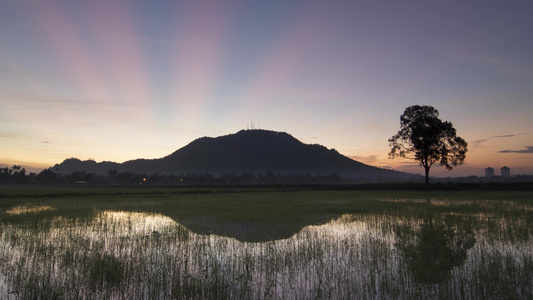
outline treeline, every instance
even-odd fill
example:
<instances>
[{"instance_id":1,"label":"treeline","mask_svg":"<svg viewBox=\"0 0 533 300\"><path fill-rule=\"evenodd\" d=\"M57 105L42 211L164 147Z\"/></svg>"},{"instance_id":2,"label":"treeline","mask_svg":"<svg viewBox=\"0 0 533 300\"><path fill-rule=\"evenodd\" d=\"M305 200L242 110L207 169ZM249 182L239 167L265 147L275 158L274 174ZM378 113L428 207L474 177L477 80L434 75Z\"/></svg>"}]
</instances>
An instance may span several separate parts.
<instances>
[{"instance_id":1,"label":"treeline","mask_svg":"<svg viewBox=\"0 0 533 300\"><path fill-rule=\"evenodd\" d=\"M180 175L163 175L158 173L150 174L127 172L119 172L115 169L110 169L106 175L83 171L77 171L67 174L59 173L52 168L46 169L37 174L32 172L28 173L22 166L15 165L10 168L0 168L0 185L46 184L101 185L279 185L302 185L325 184L362 184L385 183L420 183L424 178L418 174L408 178L342 177L335 173L328 175L294 175L276 174L270 171L265 174L257 174L246 172L241 174L229 173L218 176L206 173L202 174L191 173ZM506 178L497 176L490 178L476 176L432 178L435 184L493 183L514 183L533 182L533 175L516 175Z\"/></svg>"},{"instance_id":2,"label":"treeline","mask_svg":"<svg viewBox=\"0 0 533 300\"><path fill-rule=\"evenodd\" d=\"M35 179L36 175L35 173L31 173L28 175L26 175L26 169L18 165L14 165L10 168L0 168L0 183L7 184L23 184L29 180Z\"/></svg>"},{"instance_id":3,"label":"treeline","mask_svg":"<svg viewBox=\"0 0 533 300\"><path fill-rule=\"evenodd\" d=\"M78 171L67 174L56 173L52 168L46 169L37 174L33 173L26 174L26 170L17 165L10 168L5 168L0 170L0 184L79 184L102 185L249 185L272 184L341 184L347 181L337 174L323 175L289 175L275 174L269 171L265 174L241 173L243 174L229 173L218 176L211 174L200 174L190 173L178 176L174 175L162 175L158 173L152 174L125 172L120 173L115 169L109 170L107 175L100 175L83 171Z\"/></svg>"}]
</instances>

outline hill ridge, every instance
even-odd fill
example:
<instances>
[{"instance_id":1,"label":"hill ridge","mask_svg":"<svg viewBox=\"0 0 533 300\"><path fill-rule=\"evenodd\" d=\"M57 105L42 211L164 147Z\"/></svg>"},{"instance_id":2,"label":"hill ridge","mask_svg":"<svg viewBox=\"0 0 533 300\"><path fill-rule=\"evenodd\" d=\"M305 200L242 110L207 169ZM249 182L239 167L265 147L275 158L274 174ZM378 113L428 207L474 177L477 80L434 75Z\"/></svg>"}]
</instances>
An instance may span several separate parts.
<instances>
[{"instance_id":1,"label":"hill ridge","mask_svg":"<svg viewBox=\"0 0 533 300\"><path fill-rule=\"evenodd\" d=\"M392 170L384 169L372 166L356 161L341 154L335 150L318 144L305 144L288 133L261 129L240 130L236 133L215 137L202 137L194 140L185 146L162 158L150 159L137 159L119 163L105 161L98 163L92 160L86 161L70 158L53 167L56 172L66 174L77 171L82 171L105 175L112 169L122 172L128 172L150 174L158 173L162 175L182 175L190 173L202 174L207 173L217 176L230 173L242 174L247 172L255 174L264 174L268 172L287 175L323 175L336 174L346 177L379 177L388 178L403 177L407 174Z\"/></svg>"}]
</instances>

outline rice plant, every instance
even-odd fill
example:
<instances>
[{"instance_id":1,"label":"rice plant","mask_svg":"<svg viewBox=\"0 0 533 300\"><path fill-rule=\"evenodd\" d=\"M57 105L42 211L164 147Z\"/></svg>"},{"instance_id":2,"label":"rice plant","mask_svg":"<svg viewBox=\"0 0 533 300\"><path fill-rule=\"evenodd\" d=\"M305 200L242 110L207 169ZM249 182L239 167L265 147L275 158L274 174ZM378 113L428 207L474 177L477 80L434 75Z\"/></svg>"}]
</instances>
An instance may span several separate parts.
<instances>
[{"instance_id":1,"label":"rice plant","mask_svg":"<svg viewBox=\"0 0 533 300\"><path fill-rule=\"evenodd\" d=\"M19 198L11 200L0 213L0 298L6 299L355 299L385 298L406 299L530 298L533 293L533 274L532 207L529 199L514 198L510 201L494 199L399 197L401 193L387 197L351 194L346 192L290 192L261 193L168 195L144 195L126 198L122 195L78 198L70 196L51 200ZM267 210L264 202L272 204Z\"/></svg>"}]
</instances>

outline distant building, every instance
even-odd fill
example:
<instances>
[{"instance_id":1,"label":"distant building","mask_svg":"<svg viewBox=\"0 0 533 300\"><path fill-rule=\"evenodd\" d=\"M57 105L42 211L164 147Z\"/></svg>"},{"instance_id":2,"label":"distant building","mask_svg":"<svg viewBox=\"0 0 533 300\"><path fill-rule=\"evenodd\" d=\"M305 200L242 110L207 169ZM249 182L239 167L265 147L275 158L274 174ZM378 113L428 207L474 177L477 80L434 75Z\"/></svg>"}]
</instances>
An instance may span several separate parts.
<instances>
[{"instance_id":1,"label":"distant building","mask_svg":"<svg viewBox=\"0 0 533 300\"><path fill-rule=\"evenodd\" d=\"M505 166L501 168L501 176L504 177L508 177L512 176L510 174L510 168L506 166Z\"/></svg>"},{"instance_id":2,"label":"distant building","mask_svg":"<svg viewBox=\"0 0 533 300\"><path fill-rule=\"evenodd\" d=\"M491 167L489 167L485 169L485 177L490 178L494 177L494 169Z\"/></svg>"}]
</instances>

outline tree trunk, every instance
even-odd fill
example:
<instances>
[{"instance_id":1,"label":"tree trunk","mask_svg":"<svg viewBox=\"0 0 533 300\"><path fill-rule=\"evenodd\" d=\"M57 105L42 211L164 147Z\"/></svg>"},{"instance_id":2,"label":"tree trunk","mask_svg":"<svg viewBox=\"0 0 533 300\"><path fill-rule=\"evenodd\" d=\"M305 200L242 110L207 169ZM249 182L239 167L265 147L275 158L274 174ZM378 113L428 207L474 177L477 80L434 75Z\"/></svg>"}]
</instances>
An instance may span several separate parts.
<instances>
[{"instance_id":1,"label":"tree trunk","mask_svg":"<svg viewBox=\"0 0 533 300\"><path fill-rule=\"evenodd\" d=\"M430 188L429 187L429 173L430 167L428 166L424 166L425 172L425 181L426 189Z\"/></svg>"}]
</instances>

